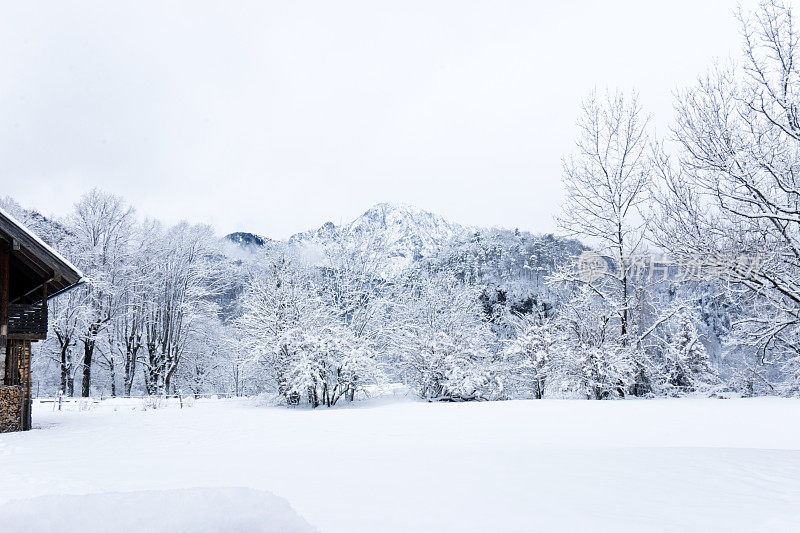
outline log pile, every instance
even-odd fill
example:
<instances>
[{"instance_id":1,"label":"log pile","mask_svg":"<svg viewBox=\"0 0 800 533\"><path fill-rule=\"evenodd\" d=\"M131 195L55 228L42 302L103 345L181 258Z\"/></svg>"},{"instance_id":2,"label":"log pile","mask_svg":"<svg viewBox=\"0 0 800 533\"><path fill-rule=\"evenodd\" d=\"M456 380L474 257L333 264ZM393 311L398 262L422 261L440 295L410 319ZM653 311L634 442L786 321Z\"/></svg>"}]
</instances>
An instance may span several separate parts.
<instances>
[{"instance_id":1,"label":"log pile","mask_svg":"<svg viewBox=\"0 0 800 533\"><path fill-rule=\"evenodd\" d=\"M16 385L12 386L0 386L0 433L23 430L23 415L22 411L23 405L24 390L22 386Z\"/></svg>"}]
</instances>

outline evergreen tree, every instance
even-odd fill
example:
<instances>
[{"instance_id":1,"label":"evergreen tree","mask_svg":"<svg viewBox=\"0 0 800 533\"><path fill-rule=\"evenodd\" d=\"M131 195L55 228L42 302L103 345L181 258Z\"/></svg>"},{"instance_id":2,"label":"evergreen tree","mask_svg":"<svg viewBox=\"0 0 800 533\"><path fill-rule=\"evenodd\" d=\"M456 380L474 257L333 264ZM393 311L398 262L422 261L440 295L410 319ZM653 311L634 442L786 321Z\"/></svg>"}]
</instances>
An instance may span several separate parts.
<instances>
[{"instance_id":1,"label":"evergreen tree","mask_svg":"<svg viewBox=\"0 0 800 533\"><path fill-rule=\"evenodd\" d=\"M666 367L664 372L667 382L667 388L673 395L682 392L694 392L706 389L718 380L717 374L710 362L709 356L700 338L690 313L679 313L676 317L675 331L666 351Z\"/></svg>"}]
</instances>

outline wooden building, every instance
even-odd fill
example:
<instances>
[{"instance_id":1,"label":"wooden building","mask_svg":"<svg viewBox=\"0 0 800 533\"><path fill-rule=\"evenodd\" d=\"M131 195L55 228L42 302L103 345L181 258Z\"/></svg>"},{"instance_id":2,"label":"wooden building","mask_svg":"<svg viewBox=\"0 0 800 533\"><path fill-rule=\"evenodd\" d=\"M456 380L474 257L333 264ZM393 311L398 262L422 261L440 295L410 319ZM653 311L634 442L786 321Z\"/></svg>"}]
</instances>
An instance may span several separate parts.
<instances>
[{"instance_id":1,"label":"wooden building","mask_svg":"<svg viewBox=\"0 0 800 533\"><path fill-rule=\"evenodd\" d=\"M80 271L30 231L0 208L0 432L31 429L31 342L46 339L48 327L47 300L79 284L82 277Z\"/></svg>"}]
</instances>

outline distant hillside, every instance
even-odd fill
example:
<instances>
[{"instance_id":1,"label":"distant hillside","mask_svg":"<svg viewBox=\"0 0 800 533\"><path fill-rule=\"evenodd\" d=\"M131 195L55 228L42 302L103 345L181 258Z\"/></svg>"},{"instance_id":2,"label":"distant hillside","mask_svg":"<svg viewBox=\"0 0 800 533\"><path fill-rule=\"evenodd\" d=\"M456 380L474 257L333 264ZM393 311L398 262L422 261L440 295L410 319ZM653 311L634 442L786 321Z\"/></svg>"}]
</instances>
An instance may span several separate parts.
<instances>
[{"instance_id":1,"label":"distant hillside","mask_svg":"<svg viewBox=\"0 0 800 533\"><path fill-rule=\"evenodd\" d=\"M271 239L247 232L235 232L225 236L226 239L243 247L262 247L271 241Z\"/></svg>"},{"instance_id":2,"label":"distant hillside","mask_svg":"<svg viewBox=\"0 0 800 533\"><path fill-rule=\"evenodd\" d=\"M64 240L71 238L71 234L61 222L47 217L35 210L22 208L13 198L7 197L5 198L0 198L0 206L12 216L27 227L48 244L56 249L63 249L65 244Z\"/></svg>"},{"instance_id":3,"label":"distant hillside","mask_svg":"<svg viewBox=\"0 0 800 533\"><path fill-rule=\"evenodd\" d=\"M433 268L446 267L458 275L468 279L498 284L521 278L537 283L557 265L563 263L584 248L576 241L518 231L486 228L469 228L446 220L437 214L403 204L380 203L374 206L352 221L339 226L329 222L315 229L293 235L288 240L288 245L321 250L332 247L350 249L372 250L385 257L387 274L396 275L424 263ZM250 251L277 242L251 233L239 232L228 235L227 239Z\"/></svg>"}]
</instances>

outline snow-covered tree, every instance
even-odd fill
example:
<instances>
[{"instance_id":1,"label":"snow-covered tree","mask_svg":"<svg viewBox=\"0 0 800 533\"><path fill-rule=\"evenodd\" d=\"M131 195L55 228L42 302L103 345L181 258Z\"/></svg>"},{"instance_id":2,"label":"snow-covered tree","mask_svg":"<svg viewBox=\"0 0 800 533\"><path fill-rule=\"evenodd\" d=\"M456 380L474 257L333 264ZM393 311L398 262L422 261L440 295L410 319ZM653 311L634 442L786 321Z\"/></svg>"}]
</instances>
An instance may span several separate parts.
<instances>
[{"instance_id":1,"label":"snow-covered tree","mask_svg":"<svg viewBox=\"0 0 800 533\"><path fill-rule=\"evenodd\" d=\"M597 254L609 258L609 268L599 271L597 279L577 278L578 282L590 285L595 293L607 301L613 309L623 343L630 330L632 308L633 286L631 258L642 252L645 225L641 210L648 204L651 179L647 122L635 96L628 98L617 94L607 96L604 101L592 96L584 102L582 115L579 121L580 134L576 153L564 160L563 182L566 192L566 200L558 220L560 226L570 235L586 240L588 244L595 246Z\"/></svg>"},{"instance_id":2,"label":"snow-covered tree","mask_svg":"<svg viewBox=\"0 0 800 533\"><path fill-rule=\"evenodd\" d=\"M227 285L228 281L219 248L219 244L209 226L193 226L182 223L158 234L159 249L149 257L150 277L149 297L145 303L144 318L144 330L145 354L142 362L147 392L154 394L174 393L175 389L173 378L193 336L206 325L209 317L214 317L219 310L215 300Z\"/></svg>"},{"instance_id":3,"label":"snow-covered tree","mask_svg":"<svg viewBox=\"0 0 800 533\"><path fill-rule=\"evenodd\" d=\"M242 316L236 321L246 346L254 355L255 360L267 373L272 386L289 404L307 403L313 407L334 405L342 398L352 400L357 392L380 378L377 360L363 345L362 341L342 319L341 308L331 306L320 284L319 273L286 251L280 251L270 258L266 271L253 277L242 299Z\"/></svg>"},{"instance_id":4,"label":"snow-covered tree","mask_svg":"<svg viewBox=\"0 0 800 533\"><path fill-rule=\"evenodd\" d=\"M636 370L636 347L621 343L615 319L617 310L604 299L600 298L586 285L580 285L572 288L554 319L554 325L561 339L558 346L558 355L551 360L547 390L548 395L561 396L575 396L593 399L606 399L626 396L635 382Z\"/></svg>"},{"instance_id":5,"label":"snow-covered tree","mask_svg":"<svg viewBox=\"0 0 800 533\"><path fill-rule=\"evenodd\" d=\"M718 381L717 373L710 363L710 359L697 331L694 320L689 312L682 312L675 317L674 332L665 352L665 360L664 377L670 393L676 395L683 393L706 390Z\"/></svg>"},{"instance_id":6,"label":"snow-covered tree","mask_svg":"<svg viewBox=\"0 0 800 533\"><path fill-rule=\"evenodd\" d=\"M543 398L550 368L553 358L559 356L559 346L562 341L561 334L551 321L536 318L517 320L515 324L516 337L507 342L502 354L502 363L501 382L503 386L503 394L512 398L531 397L537 399Z\"/></svg>"},{"instance_id":7,"label":"snow-covered tree","mask_svg":"<svg viewBox=\"0 0 800 533\"><path fill-rule=\"evenodd\" d=\"M740 13L744 43L742 64L714 70L702 78L697 86L680 95L675 139L681 149L677 157L660 156L658 168L663 188L660 244L684 261L697 261L706 272L722 279L735 299L745 301L742 314L733 318L733 338L726 344L751 353L762 364L777 368L800 356L797 341L800 318L800 189L797 169L800 162L800 46L790 6L777 0L763 2L755 13ZM727 359L747 360L751 356L745 353ZM724 269L718 268L719 259L724 259Z\"/></svg>"},{"instance_id":8,"label":"snow-covered tree","mask_svg":"<svg viewBox=\"0 0 800 533\"><path fill-rule=\"evenodd\" d=\"M77 290L84 293L81 317L82 321L77 330L77 339L82 349L82 377L81 396L88 397L91 391L92 371L96 345L102 341L101 335L120 310L119 299L122 284L126 273L133 218L133 211L121 198L95 189L86 194L76 205L74 212L67 221L67 228L73 239L70 249L87 282Z\"/></svg>"},{"instance_id":9,"label":"snow-covered tree","mask_svg":"<svg viewBox=\"0 0 800 533\"><path fill-rule=\"evenodd\" d=\"M494 363L491 332L478 298L479 294L476 288L444 276L420 276L407 280L399 295L392 311L394 334L392 341L393 347L407 380L421 397L429 399L470 399L487 396L492 393Z\"/></svg>"},{"instance_id":10,"label":"snow-covered tree","mask_svg":"<svg viewBox=\"0 0 800 533\"><path fill-rule=\"evenodd\" d=\"M630 371L633 375L615 380L611 391L620 389L620 394L646 395L652 392L653 356L647 348L655 326L664 321L670 309L658 309L649 304L663 279L654 273L654 264L646 259L647 213L651 201L652 174L647 123L635 96L628 98L616 93L600 100L593 96L584 103L577 152L564 161L564 182L567 198L558 219L559 225L571 235L582 239L594 249L581 255L575 265L563 265L549 280L557 284L585 288L579 298L563 298L564 315L572 315L581 310L591 313L600 312L603 334L602 343L588 342L572 335L571 351L577 359L585 359L586 372L603 374L602 368ZM595 323L598 317L585 315L568 319L573 323ZM611 358L607 363L600 359L605 356ZM590 299L599 300L596 304L589 304Z\"/></svg>"}]
</instances>

